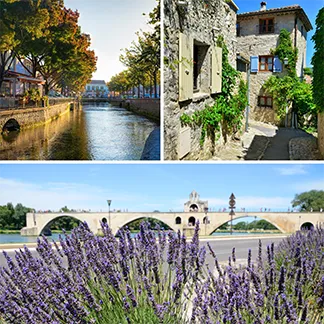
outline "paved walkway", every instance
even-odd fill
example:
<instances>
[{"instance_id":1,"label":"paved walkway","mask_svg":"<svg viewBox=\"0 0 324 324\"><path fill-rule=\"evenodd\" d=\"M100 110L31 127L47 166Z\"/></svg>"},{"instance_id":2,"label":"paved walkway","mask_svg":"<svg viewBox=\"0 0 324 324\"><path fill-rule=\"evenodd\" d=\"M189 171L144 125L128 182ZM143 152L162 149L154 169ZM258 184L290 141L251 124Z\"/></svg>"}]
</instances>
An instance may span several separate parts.
<instances>
[{"instance_id":1,"label":"paved walkway","mask_svg":"<svg viewBox=\"0 0 324 324\"><path fill-rule=\"evenodd\" d=\"M312 159L318 159L316 148L317 146L315 137L299 129L287 128L282 128L276 129L273 127L269 129L268 125L262 125L258 124L250 126L257 129L265 135L257 136L256 135L245 157L245 160L288 160L292 159L292 154L294 157L293 159L299 160L303 159L307 160ZM303 142L308 143L312 142L314 145L304 145ZM303 153L298 159L299 152ZM295 143L295 145L291 146L291 142Z\"/></svg>"}]
</instances>

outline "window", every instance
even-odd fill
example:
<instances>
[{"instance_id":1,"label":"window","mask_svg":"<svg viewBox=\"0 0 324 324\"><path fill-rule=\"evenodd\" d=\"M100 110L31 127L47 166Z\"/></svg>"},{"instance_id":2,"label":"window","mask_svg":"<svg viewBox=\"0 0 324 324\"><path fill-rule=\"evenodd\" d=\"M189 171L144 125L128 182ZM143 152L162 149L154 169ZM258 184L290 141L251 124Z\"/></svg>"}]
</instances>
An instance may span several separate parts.
<instances>
[{"instance_id":1,"label":"window","mask_svg":"<svg viewBox=\"0 0 324 324\"><path fill-rule=\"evenodd\" d=\"M304 34L304 26L302 24L301 29L301 33L303 37Z\"/></svg>"},{"instance_id":2,"label":"window","mask_svg":"<svg viewBox=\"0 0 324 324\"><path fill-rule=\"evenodd\" d=\"M259 56L259 71L273 71L273 56Z\"/></svg>"},{"instance_id":3,"label":"window","mask_svg":"<svg viewBox=\"0 0 324 324\"><path fill-rule=\"evenodd\" d=\"M208 72L210 69L209 63L207 59L209 57L207 54L210 47L195 40L193 51L194 56L193 73L193 92L202 92L206 93L209 91L210 83L211 78Z\"/></svg>"},{"instance_id":4,"label":"window","mask_svg":"<svg viewBox=\"0 0 324 324\"><path fill-rule=\"evenodd\" d=\"M263 96L259 96L258 99L258 105L261 107L267 107L272 108L273 106L273 101L272 97Z\"/></svg>"},{"instance_id":5,"label":"window","mask_svg":"<svg viewBox=\"0 0 324 324\"><path fill-rule=\"evenodd\" d=\"M272 18L270 19L260 19L259 22L259 33L261 34L274 33L274 19Z\"/></svg>"},{"instance_id":6,"label":"window","mask_svg":"<svg viewBox=\"0 0 324 324\"><path fill-rule=\"evenodd\" d=\"M240 35L240 31L241 27L240 29L240 23L237 23L236 26L236 33L238 38Z\"/></svg>"}]
</instances>

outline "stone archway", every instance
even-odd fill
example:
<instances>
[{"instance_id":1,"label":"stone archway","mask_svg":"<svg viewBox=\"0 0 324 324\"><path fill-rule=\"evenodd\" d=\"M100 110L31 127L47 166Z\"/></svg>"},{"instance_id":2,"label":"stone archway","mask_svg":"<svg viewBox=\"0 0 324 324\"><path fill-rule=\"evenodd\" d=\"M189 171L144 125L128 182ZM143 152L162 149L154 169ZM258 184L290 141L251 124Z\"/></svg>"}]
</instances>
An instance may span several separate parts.
<instances>
[{"instance_id":1,"label":"stone archway","mask_svg":"<svg viewBox=\"0 0 324 324\"><path fill-rule=\"evenodd\" d=\"M50 232L51 234L50 226L56 221L63 218L69 218L78 221L80 223L84 220L79 219L76 217L69 215L61 215L56 217L55 217L50 220L44 225L43 225L39 231L38 235L43 235L41 234L48 235ZM64 228L60 229L63 230L63 229Z\"/></svg>"},{"instance_id":2,"label":"stone archway","mask_svg":"<svg viewBox=\"0 0 324 324\"><path fill-rule=\"evenodd\" d=\"M310 230L314 229L314 225L310 222L306 222L304 223L300 226L300 230Z\"/></svg>"},{"instance_id":3,"label":"stone archway","mask_svg":"<svg viewBox=\"0 0 324 324\"><path fill-rule=\"evenodd\" d=\"M148 219L157 220L169 227L172 231L176 232L176 230L174 227L174 223L170 224L170 220L168 221L167 221L156 216L150 215L151 216L142 217L144 216L140 217L138 216L130 219L120 225L119 224L117 229L113 227L112 225L114 234L115 236L118 232L120 230L127 225L132 223L137 220L143 220Z\"/></svg>"},{"instance_id":4,"label":"stone archway","mask_svg":"<svg viewBox=\"0 0 324 324\"><path fill-rule=\"evenodd\" d=\"M191 226L195 226L196 222L196 218L194 216L190 216L192 217L189 217L188 221L188 225Z\"/></svg>"},{"instance_id":5,"label":"stone archway","mask_svg":"<svg viewBox=\"0 0 324 324\"><path fill-rule=\"evenodd\" d=\"M286 233L286 231L279 225L270 218L266 217L265 217L262 215L255 216L253 215L242 215L238 216L234 216L233 218L233 222L234 220L243 219L249 217L249 218L253 217L258 218L267 222L275 227L282 233ZM220 223L213 227L213 228L210 232L210 234L216 231L217 229L225 224L230 223L230 221L228 218L227 220Z\"/></svg>"},{"instance_id":6,"label":"stone archway","mask_svg":"<svg viewBox=\"0 0 324 324\"><path fill-rule=\"evenodd\" d=\"M12 131L19 131L20 129L20 125L16 119L12 118L7 121L6 122L3 127L2 130L3 134L4 133Z\"/></svg>"},{"instance_id":7,"label":"stone archway","mask_svg":"<svg viewBox=\"0 0 324 324\"><path fill-rule=\"evenodd\" d=\"M176 225L180 225L182 222L182 221L181 217L177 216L179 217L176 217L175 222Z\"/></svg>"}]
</instances>

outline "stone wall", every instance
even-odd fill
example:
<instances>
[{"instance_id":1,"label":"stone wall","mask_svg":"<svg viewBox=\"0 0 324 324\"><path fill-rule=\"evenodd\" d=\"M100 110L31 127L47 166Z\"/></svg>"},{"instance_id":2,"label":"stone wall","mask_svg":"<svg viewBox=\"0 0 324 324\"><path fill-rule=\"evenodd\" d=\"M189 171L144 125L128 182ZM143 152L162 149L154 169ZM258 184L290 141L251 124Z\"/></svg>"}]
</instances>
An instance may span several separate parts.
<instances>
[{"instance_id":1,"label":"stone wall","mask_svg":"<svg viewBox=\"0 0 324 324\"><path fill-rule=\"evenodd\" d=\"M324 112L318 114L318 142L319 150L323 159L324 159Z\"/></svg>"},{"instance_id":2,"label":"stone wall","mask_svg":"<svg viewBox=\"0 0 324 324\"><path fill-rule=\"evenodd\" d=\"M38 108L18 109L2 111L0 113L0 130L2 130L7 121L11 119L15 119L18 123L21 129L27 128L43 124L52 120L56 118L70 109L70 104L65 103L43 108Z\"/></svg>"},{"instance_id":3,"label":"stone wall","mask_svg":"<svg viewBox=\"0 0 324 324\"><path fill-rule=\"evenodd\" d=\"M248 17L242 17L238 16L238 20L240 24L240 37L237 38L238 42L238 52L241 52L250 56L271 55L271 50L277 47L279 39L279 34L281 29L287 29L291 34L292 43L294 46L295 34L295 14L274 15L269 12L269 16L262 16L262 18L275 18L275 29L273 34L259 34L259 30L258 26L260 17L256 16ZM250 118L256 120L263 122L267 122L278 125L284 123L284 120L278 120L276 113L276 107L274 104L272 108L258 106L258 96L267 94L262 89L263 85L271 75L279 76L280 77L286 75L287 72L283 65L283 69L282 73L265 72L251 73L250 78ZM303 77L303 69L306 63L306 31L304 26L304 35L301 34L301 27L302 23L298 18L297 23L297 37L298 59L296 68L298 77Z\"/></svg>"},{"instance_id":4,"label":"stone wall","mask_svg":"<svg viewBox=\"0 0 324 324\"><path fill-rule=\"evenodd\" d=\"M194 93L193 97L189 100L179 102L179 36L180 32L191 37L196 43L203 44L208 47L206 56L211 55L212 47L216 47L216 43L218 36L222 35L229 50L229 62L236 68L236 6L232 3L227 3L222 0L211 0L207 3L200 0L191 0L186 8L181 8L177 6L176 1L168 0L164 0L164 51L165 49L164 79L164 158L168 160L174 160L185 159L189 160L206 159L210 158L222 141L221 139L216 143L206 139L202 148L200 144L201 130L199 127L194 128L182 127L180 117L185 113L190 115L197 111L204 109L207 105L212 105L214 101L214 95L210 95L210 89L206 90L206 81L209 85L211 80L200 80L202 86L199 93ZM206 59L206 63L203 67L204 72L210 71L210 61Z\"/></svg>"},{"instance_id":5,"label":"stone wall","mask_svg":"<svg viewBox=\"0 0 324 324\"><path fill-rule=\"evenodd\" d=\"M122 102L122 107L123 107L137 114L144 116L157 122L160 122L160 113L161 109L160 104L160 99L128 99Z\"/></svg>"}]
</instances>

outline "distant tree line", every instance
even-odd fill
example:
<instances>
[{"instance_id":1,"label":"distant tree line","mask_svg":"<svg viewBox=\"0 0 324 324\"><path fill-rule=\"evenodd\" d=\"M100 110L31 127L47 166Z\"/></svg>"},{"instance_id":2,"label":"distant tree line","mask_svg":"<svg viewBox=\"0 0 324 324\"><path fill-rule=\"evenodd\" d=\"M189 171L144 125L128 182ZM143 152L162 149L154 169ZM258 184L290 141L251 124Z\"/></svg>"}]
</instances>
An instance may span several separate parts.
<instances>
[{"instance_id":1,"label":"distant tree line","mask_svg":"<svg viewBox=\"0 0 324 324\"><path fill-rule=\"evenodd\" d=\"M20 230L22 228L26 226L26 213L31 212L33 208L29 208L24 206L20 203L19 203L14 207L12 203L7 203L7 205L1 206L0 207L0 229L16 230Z\"/></svg>"},{"instance_id":2,"label":"distant tree line","mask_svg":"<svg viewBox=\"0 0 324 324\"><path fill-rule=\"evenodd\" d=\"M233 225L233 229L236 230L248 231L251 230L277 230L277 228L266 220L255 220L257 221L247 222L242 221L238 223ZM226 223L224 224L217 229L221 230L227 230L230 225L230 223Z\"/></svg>"}]
</instances>

